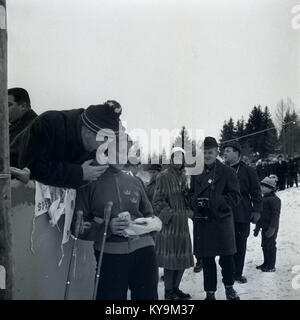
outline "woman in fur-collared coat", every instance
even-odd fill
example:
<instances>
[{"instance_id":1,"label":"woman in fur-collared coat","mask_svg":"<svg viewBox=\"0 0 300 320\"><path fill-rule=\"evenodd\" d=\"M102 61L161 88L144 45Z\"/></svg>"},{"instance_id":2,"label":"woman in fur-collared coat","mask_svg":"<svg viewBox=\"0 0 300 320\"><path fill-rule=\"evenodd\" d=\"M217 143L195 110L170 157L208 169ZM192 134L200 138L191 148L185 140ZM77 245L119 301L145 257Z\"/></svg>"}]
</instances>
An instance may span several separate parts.
<instances>
[{"instance_id":1,"label":"woman in fur-collared coat","mask_svg":"<svg viewBox=\"0 0 300 320\"><path fill-rule=\"evenodd\" d=\"M157 234L156 241L156 252L159 267L164 268L165 299L176 300L182 300L191 299L190 295L182 292L179 288L180 283L185 269L192 267L194 265L191 242L188 223L188 218L192 218L193 212L189 210L185 200L186 178L184 172L184 166L181 164L174 164L174 155L180 153L181 157L183 152L182 148L181 151L173 153L171 159L171 165L157 176L156 185L153 200L153 207L156 215L162 220L163 226L161 232Z\"/></svg>"}]
</instances>

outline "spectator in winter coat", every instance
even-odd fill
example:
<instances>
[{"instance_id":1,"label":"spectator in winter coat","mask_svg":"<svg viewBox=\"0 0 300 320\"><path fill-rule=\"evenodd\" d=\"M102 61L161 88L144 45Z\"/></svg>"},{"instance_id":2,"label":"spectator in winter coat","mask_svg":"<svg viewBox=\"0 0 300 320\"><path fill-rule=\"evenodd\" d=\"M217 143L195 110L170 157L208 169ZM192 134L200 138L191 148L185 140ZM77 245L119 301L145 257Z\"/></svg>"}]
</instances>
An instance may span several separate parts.
<instances>
[{"instance_id":1,"label":"spectator in winter coat","mask_svg":"<svg viewBox=\"0 0 300 320\"><path fill-rule=\"evenodd\" d=\"M275 172L274 172L278 178L278 184L279 190L283 190L286 188L287 172L287 165L286 161L283 160L283 156L279 154L277 163L275 165Z\"/></svg>"},{"instance_id":2,"label":"spectator in winter coat","mask_svg":"<svg viewBox=\"0 0 300 320\"><path fill-rule=\"evenodd\" d=\"M8 98L9 120L9 133L10 143L15 139L17 135L23 131L38 115L31 109L31 105L30 98L28 93L25 89L21 88L12 88L8 90Z\"/></svg>"},{"instance_id":3,"label":"spectator in winter coat","mask_svg":"<svg viewBox=\"0 0 300 320\"><path fill-rule=\"evenodd\" d=\"M97 295L97 300L126 300L128 289L130 289L132 300L157 300L158 270L153 238L150 232L135 237L127 236L123 233L130 226L130 222L138 218L145 218L154 216L152 207L145 192L144 188L138 179L122 171L123 166L120 162L119 152L116 152L117 158L116 163L113 156L109 161L110 166L98 179L78 189L77 194L75 212L79 211L83 211L84 227L79 237L84 240L94 241L95 256L97 261L100 253L104 228L104 207L109 201L113 202L112 213L105 245L101 269L101 275ZM126 213L129 218L125 220L121 217Z\"/></svg>"},{"instance_id":4,"label":"spectator in winter coat","mask_svg":"<svg viewBox=\"0 0 300 320\"><path fill-rule=\"evenodd\" d=\"M259 181L260 181L270 174L270 169L268 164L260 159L257 164L256 167L256 169Z\"/></svg>"},{"instance_id":5,"label":"spectator in winter coat","mask_svg":"<svg viewBox=\"0 0 300 320\"><path fill-rule=\"evenodd\" d=\"M96 136L100 130L105 129L108 134L122 134L122 126L119 118L121 114L121 106L116 101L108 101L102 105L94 105L90 106L86 109L77 109L65 111L49 111L42 114L35 119L15 140L11 148L17 160L16 166L21 169L28 167L31 172L31 179L36 180L47 185L70 188L77 188L87 183L85 182L96 180L107 168L107 166L98 165L93 167L91 163L95 157L96 150L105 141L97 141Z\"/></svg>"},{"instance_id":6,"label":"spectator in winter coat","mask_svg":"<svg viewBox=\"0 0 300 320\"><path fill-rule=\"evenodd\" d=\"M194 210L194 252L196 256L202 258L203 264L204 288L207 295L206 300L215 300L215 292L217 288L217 270L215 260L216 256L220 256L219 263L222 269L223 281L225 288L226 298L229 300L239 300L239 297L233 287L234 281L234 255L236 252L236 243L235 238L233 209L237 206L241 198L238 179L235 170L223 164L217 160L218 152L218 145L215 139L211 137L206 137L204 141L204 171L199 175L195 175L191 177L191 203Z\"/></svg>"},{"instance_id":7,"label":"spectator in winter coat","mask_svg":"<svg viewBox=\"0 0 300 320\"><path fill-rule=\"evenodd\" d=\"M192 248L188 223L188 218L192 218L193 212L189 209L188 204L185 198L185 194L187 186L184 172L183 149L177 147L172 150L171 163L169 167L158 174L153 199L153 206L155 214L162 220L163 226L161 232L156 235L156 251L158 262L158 266L164 269L165 299L170 300L186 300L191 298L190 294L182 292L179 288L182 277L184 273L185 269L192 267L194 263L193 259Z\"/></svg>"},{"instance_id":8,"label":"spectator in winter coat","mask_svg":"<svg viewBox=\"0 0 300 320\"><path fill-rule=\"evenodd\" d=\"M151 164L147 169L147 170L150 175L150 180L146 187L146 191L149 199L152 204L153 199L156 182L157 176L161 170L161 165L157 164Z\"/></svg>"},{"instance_id":9,"label":"spectator in winter coat","mask_svg":"<svg viewBox=\"0 0 300 320\"><path fill-rule=\"evenodd\" d=\"M298 187L298 174L299 168L298 163L296 159L290 158L287 164L288 171L287 184L288 187L293 187L294 183L295 183L296 187Z\"/></svg>"},{"instance_id":10,"label":"spectator in winter coat","mask_svg":"<svg viewBox=\"0 0 300 320\"><path fill-rule=\"evenodd\" d=\"M9 121L9 133L10 145L14 140L24 129L28 127L37 116L37 114L31 109L31 105L30 98L28 93L25 89L21 88L12 88L8 90L8 99ZM16 160L12 152L10 158L10 163L12 167L16 167Z\"/></svg>"},{"instance_id":11,"label":"spectator in winter coat","mask_svg":"<svg viewBox=\"0 0 300 320\"><path fill-rule=\"evenodd\" d=\"M261 216L254 231L254 235L257 236L259 232L260 228L262 228L262 241L261 245L263 251L264 261L262 265L256 267L264 272L275 272L276 256L277 249L276 246L276 242L279 226L279 221L281 206L281 200L277 197L275 193L276 187L276 182L274 178L267 177L261 181L261 188L263 195L263 208Z\"/></svg>"},{"instance_id":12,"label":"spectator in winter coat","mask_svg":"<svg viewBox=\"0 0 300 320\"><path fill-rule=\"evenodd\" d=\"M227 164L236 171L240 187L240 191L242 198L238 205L233 210L234 214L235 236L237 251L234 256L235 264L235 280L240 283L246 283L247 279L243 276L243 272L247 246L247 242L250 232L250 221L256 223L260 217L260 213L262 209L262 201L261 190L259 180L255 169L247 165L242 161L240 160L241 154L241 146L236 140L223 144L223 152L224 158Z\"/></svg>"}]
</instances>

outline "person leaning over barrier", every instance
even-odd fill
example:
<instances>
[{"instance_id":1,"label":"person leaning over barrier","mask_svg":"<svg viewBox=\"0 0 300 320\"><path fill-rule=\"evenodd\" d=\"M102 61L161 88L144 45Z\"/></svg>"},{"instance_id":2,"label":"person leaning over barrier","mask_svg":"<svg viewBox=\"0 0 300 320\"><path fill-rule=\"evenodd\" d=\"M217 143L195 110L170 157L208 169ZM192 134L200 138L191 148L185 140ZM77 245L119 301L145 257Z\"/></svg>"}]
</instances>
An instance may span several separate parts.
<instances>
[{"instance_id":1,"label":"person leaning over barrier","mask_svg":"<svg viewBox=\"0 0 300 320\"><path fill-rule=\"evenodd\" d=\"M30 169L32 179L47 185L70 188L77 188L83 185L88 181L96 180L108 167L103 165L92 166L91 163L95 157L96 150L105 141L96 141L97 133L104 127L118 133L122 126L119 118L122 111L120 104L115 101L108 101L101 105L92 105L85 109L76 109L64 111L47 111L36 118L15 140L11 147L11 151L17 159L15 166L21 169L26 167Z\"/></svg>"},{"instance_id":2,"label":"person leaning over barrier","mask_svg":"<svg viewBox=\"0 0 300 320\"><path fill-rule=\"evenodd\" d=\"M122 171L123 166L120 162L119 152L116 152L117 163L109 154L109 167L100 178L78 189L75 208L75 212L82 211L84 221L79 238L85 240L94 241L94 248L97 261L101 253L102 237L105 225L104 216L104 209L107 203L112 202L112 210L107 237L104 247L104 251L96 300L127 300L127 289L131 289L131 300L158 300L157 290L158 278L158 269L153 238L151 232L160 230L161 226L160 220L154 216L152 207L140 180ZM73 230L75 224L73 220ZM117 143L117 151L119 146Z\"/></svg>"},{"instance_id":3,"label":"person leaning over barrier","mask_svg":"<svg viewBox=\"0 0 300 320\"><path fill-rule=\"evenodd\" d=\"M197 257L202 258L203 265L204 287L206 294L206 300L215 300L215 292L217 288L217 272L215 260L216 256L220 256L219 263L222 269L223 281L225 288L226 298L229 300L239 300L239 297L233 287L234 281L234 263L233 256L236 252L234 225L233 208L236 207L241 198L238 179L235 170L223 164L217 159L218 153L218 145L216 141L213 137L206 137L204 141L204 171L199 175L195 175L191 177L191 204L194 210L194 226L196 233L194 239L194 252Z\"/></svg>"}]
</instances>

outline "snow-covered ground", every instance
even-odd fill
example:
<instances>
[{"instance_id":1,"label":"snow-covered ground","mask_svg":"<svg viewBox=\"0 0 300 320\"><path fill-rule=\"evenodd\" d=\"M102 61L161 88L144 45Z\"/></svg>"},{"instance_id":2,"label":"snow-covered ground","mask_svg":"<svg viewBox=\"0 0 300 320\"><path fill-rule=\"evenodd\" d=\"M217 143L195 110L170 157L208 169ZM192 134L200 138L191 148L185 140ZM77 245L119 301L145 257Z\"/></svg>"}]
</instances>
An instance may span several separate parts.
<instances>
[{"instance_id":1,"label":"snow-covered ground","mask_svg":"<svg viewBox=\"0 0 300 320\"><path fill-rule=\"evenodd\" d=\"M244 274L248 279L248 284L234 284L242 300L264 300L268 299L287 300L300 300L300 286L300 268L300 188L291 188L277 193L281 199L282 205L279 232L277 240L277 261L276 265L277 271L274 273L264 273L254 267L262 263L262 252L260 244L261 239L259 235L256 239L253 235L252 230L248 242L248 247L245 265ZM185 271L180 288L185 292L189 292L194 300L205 299L205 293L203 289L203 272L199 273L194 273L192 268ZM220 269L218 265L218 289L216 295L216 299L225 299L224 287L222 285ZM159 298L164 300L164 286L162 280L159 283ZM190 220L190 229L192 235L192 224ZM254 230L254 224L250 228ZM298 271L298 275L292 272ZM292 280L295 285L293 289ZM159 273L162 274L162 268Z\"/></svg>"}]
</instances>

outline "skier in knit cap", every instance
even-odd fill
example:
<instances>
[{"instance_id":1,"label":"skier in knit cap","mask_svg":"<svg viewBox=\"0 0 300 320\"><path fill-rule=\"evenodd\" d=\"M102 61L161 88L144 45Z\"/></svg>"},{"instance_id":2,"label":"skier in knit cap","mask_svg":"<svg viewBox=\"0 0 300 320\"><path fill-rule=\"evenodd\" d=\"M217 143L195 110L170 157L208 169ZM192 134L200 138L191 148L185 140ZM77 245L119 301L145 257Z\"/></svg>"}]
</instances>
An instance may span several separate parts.
<instances>
[{"instance_id":1,"label":"skier in knit cap","mask_svg":"<svg viewBox=\"0 0 300 320\"><path fill-rule=\"evenodd\" d=\"M102 130L107 136L120 134L123 130L120 119L122 109L119 103L111 100L99 105L92 105L85 109L76 109L65 111L49 111L42 114L35 119L32 124L17 137L11 147L13 152L17 159L17 167L21 169L28 167L31 172L31 179L41 182L47 185L70 188L77 188L87 183L85 182L96 180L107 169L108 165L92 165L95 154L99 146L106 141L96 141L97 134Z\"/></svg>"},{"instance_id":2,"label":"skier in knit cap","mask_svg":"<svg viewBox=\"0 0 300 320\"><path fill-rule=\"evenodd\" d=\"M279 226L279 221L281 206L281 201L274 192L276 191L277 177L274 175L262 179L261 184L261 189L263 196L263 207L261 217L256 226L254 232L254 236L258 236L260 229L262 229L262 240L261 244L263 252L264 260L262 265L256 267L264 272L275 272L276 256L277 250L276 246L276 242Z\"/></svg>"},{"instance_id":3,"label":"skier in knit cap","mask_svg":"<svg viewBox=\"0 0 300 320\"><path fill-rule=\"evenodd\" d=\"M122 158L129 149L130 145L130 136L127 144L122 144L117 137L116 142L117 147L108 151L107 161L109 167L100 178L78 189L75 207L75 211L83 211L83 224L78 237L83 240L94 241L94 251L97 262L101 253L105 223L104 208L109 201L113 203L110 220L105 242L101 267L101 274L96 300L126 300L128 291L130 289L132 300L157 300L158 271L154 240L152 232L161 230L161 222L153 213L153 209L142 184L137 178L122 171L125 163L122 163ZM73 231L75 226L75 221L73 220Z\"/></svg>"}]
</instances>

